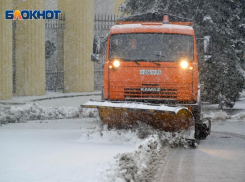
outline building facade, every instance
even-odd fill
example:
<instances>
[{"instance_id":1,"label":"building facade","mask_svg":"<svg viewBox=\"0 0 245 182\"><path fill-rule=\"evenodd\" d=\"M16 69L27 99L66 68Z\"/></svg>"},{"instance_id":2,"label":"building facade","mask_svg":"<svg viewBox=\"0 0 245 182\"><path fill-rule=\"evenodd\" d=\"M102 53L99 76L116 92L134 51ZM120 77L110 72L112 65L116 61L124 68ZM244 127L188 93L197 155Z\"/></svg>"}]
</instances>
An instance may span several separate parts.
<instances>
[{"instance_id":1,"label":"building facade","mask_svg":"<svg viewBox=\"0 0 245 182\"><path fill-rule=\"evenodd\" d=\"M59 32L55 34L50 34L45 31L45 20L15 20L17 21L5 20L5 10L31 10L60 9L65 16L65 28L62 34L64 41L62 48L62 52L55 52L55 59L59 60L59 55L63 56L62 62L54 63L62 66L64 72L63 76L64 84L63 92L88 92L94 90L94 65L90 60L90 56L92 52L94 33L94 13L118 14L117 10L120 3L124 3L124 0L68 0L34 0L30 1L16 0L12 1L6 0L0 0L0 37L2 37L0 40L0 100L6 100L11 99L14 95L19 96L45 95L46 81L46 71L51 64L47 64L46 59L45 48L46 40L51 38L54 42L58 40ZM57 41L54 47L59 47ZM49 35L54 35L53 37Z\"/></svg>"}]
</instances>

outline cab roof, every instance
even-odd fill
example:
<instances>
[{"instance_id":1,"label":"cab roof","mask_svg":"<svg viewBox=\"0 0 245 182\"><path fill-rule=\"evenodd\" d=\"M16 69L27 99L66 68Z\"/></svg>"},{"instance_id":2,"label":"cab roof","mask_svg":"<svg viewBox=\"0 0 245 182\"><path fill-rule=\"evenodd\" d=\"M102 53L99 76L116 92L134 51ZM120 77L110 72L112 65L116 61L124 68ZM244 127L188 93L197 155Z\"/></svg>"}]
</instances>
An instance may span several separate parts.
<instances>
[{"instance_id":1,"label":"cab roof","mask_svg":"<svg viewBox=\"0 0 245 182\"><path fill-rule=\"evenodd\" d=\"M110 33L113 34L132 33L164 33L177 34L194 35L194 31L192 27L190 26L184 25L174 24L170 22L169 24L165 24L157 22L130 22L132 23L120 24L116 25L112 27Z\"/></svg>"},{"instance_id":2,"label":"cab roof","mask_svg":"<svg viewBox=\"0 0 245 182\"><path fill-rule=\"evenodd\" d=\"M111 34L128 33L164 33L179 34L194 35L194 31L192 27L193 25L192 20L186 18L168 14L169 13L159 12L145 12L147 13L136 14L125 17L121 17L117 19L116 24L116 26L111 27ZM163 23L165 17L165 15L167 19L167 23Z\"/></svg>"}]
</instances>

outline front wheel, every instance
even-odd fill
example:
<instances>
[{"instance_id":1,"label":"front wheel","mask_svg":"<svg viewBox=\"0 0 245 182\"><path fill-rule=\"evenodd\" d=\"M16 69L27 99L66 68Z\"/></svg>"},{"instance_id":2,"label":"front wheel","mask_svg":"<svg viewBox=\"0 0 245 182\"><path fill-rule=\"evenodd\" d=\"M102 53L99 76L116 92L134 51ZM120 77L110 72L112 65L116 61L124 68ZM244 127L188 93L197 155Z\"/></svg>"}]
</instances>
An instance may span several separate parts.
<instances>
[{"instance_id":1,"label":"front wheel","mask_svg":"<svg viewBox=\"0 0 245 182\"><path fill-rule=\"evenodd\" d=\"M195 126L195 138L201 140L206 139L206 138L211 132L211 121L210 119L206 119L200 123L196 123Z\"/></svg>"}]
</instances>

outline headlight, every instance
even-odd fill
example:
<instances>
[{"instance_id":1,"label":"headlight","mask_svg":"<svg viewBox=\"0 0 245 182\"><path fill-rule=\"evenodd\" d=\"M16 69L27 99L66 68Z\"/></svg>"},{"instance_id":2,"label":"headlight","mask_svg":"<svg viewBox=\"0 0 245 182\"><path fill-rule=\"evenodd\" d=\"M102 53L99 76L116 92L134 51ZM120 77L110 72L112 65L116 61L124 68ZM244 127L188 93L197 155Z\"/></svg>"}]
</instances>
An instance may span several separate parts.
<instances>
[{"instance_id":1,"label":"headlight","mask_svg":"<svg viewBox=\"0 0 245 182\"><path fill-rule=\"evenodd\" d=\"M120 61L119 60L115 60L113 63L113 65L116 69L117 68L120 66Z\"/></svg>"},{"instance_id":2,"label":"headlight","mask_svg":"<svg viewBox=\"0 0 245 182\"><path fill-rule=\"evenodd\" d=\"M188 61L184 60L182 60L180 64L181 66L181 68L186 69L187 69L189 65Z\"/></svg>"}]
</instances>

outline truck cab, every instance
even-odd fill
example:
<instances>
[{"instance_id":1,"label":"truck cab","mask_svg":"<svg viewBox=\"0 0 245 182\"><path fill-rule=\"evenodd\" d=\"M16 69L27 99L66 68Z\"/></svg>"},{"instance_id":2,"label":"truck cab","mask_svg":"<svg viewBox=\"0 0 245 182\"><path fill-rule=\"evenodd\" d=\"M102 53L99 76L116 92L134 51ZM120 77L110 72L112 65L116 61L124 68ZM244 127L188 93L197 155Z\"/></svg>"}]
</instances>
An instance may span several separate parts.
<instances>
[{"instance_id":1,"label":"truck cab","mask_svg":"<svg viewBox=\"0 0 245 182\"><path fill-rule=\"evenodd\" d=\"M116 101L123 101L128 100L130 101L166 103L182 103L195 104L198 100L198 69L196 41L195 34L190 22L169 22L169 18L166 14L162 22L146 22L124 21L118 21L116 25L111 28L108 38L106 60L104 66L104 86L103 91L105 100Z\"/></svg>"}]
</instances>

